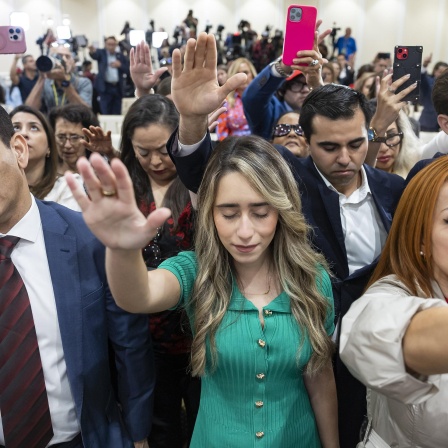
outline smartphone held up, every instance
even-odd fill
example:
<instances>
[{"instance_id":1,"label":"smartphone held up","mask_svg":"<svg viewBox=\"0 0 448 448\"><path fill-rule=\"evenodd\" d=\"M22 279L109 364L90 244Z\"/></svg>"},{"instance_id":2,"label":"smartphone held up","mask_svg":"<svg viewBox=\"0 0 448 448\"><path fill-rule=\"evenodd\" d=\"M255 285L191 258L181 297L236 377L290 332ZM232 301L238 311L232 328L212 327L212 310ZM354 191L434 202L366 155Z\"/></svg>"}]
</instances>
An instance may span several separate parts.
<instances>
[{"instance_id":1,"label":"smartphone held up","mask_svg":"<svg viewBox=\"0 0 448 448\"><path fill-rule=\"evenodd\" d=\"M293 61L297 56L297 51L312 50L314 46L314 39L317 15L317 9L312 6L290 5L287 12L282 61L286 65L293 66Z\"/></svg>"},{"instance_id":2,"label":"smartphone held up","mask_svg":"<svg viewBox=\"0 0 448 448\"><path fill-rule=\"evenodd\" d=\"M21 54L26 52L26 48L25 33L22 27L16 26L0 26L0 54Z\"/></svg>"},{"instance_id":3,"label":"smartphone held up","mask_svg":"<svg viewBox=\"0 0 448 448\"><path fill-rule=\"evenodd\" d=\"M410 101L414 103L419 101L420 84L423 48L422 46L396 46L394 50L393 77L393 82L405 75L409 74L410 76L408 80L399 87L395 92L398 93L415 83L417 83L417 87L402 100L405 101Z\"/></svg>"}]
</instances>

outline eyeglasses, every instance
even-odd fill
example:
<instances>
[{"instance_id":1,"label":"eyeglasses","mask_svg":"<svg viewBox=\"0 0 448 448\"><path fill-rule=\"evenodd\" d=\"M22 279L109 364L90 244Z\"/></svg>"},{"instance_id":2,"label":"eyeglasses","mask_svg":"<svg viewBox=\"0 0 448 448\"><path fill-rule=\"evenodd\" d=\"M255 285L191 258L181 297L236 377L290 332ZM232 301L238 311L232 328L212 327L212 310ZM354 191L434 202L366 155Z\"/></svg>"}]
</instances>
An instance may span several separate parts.
<instances>
[{"instance_id":1,"label":"eyeglasses","mask_svg":"<svg viewBox=\"0 0 448 448\"><path fill-rule=\"evenodd\" d=\"M306 83L299 82L295 82L286 88L289 90L293 92L294 93L300 93L306 88L304 87L308 87Z\"/></svg>"},{"instance_id":2,"label":"eyeglasses","mask_svg":"<svg viewBox=\"0 0 448 448\"><path fill-rule=\"evenodd\" d=\"M76 145L81 141L79 140L84 139L84 136L77 135L73 135L67 136L63 134L58 134L60 135L56 135L56 142L62 145L66 145L65 144L68 139L72 145Z\"/></svg>"},{"instance_id":3,"label":"eyeglasses","mask_svg":"<svg viewBox=\"0 0 448 448\"><path fill-rule=\"evenodd\" d=\"M294 130L295 134L299 136L303 136L303 131L300 125L281 124L277 124L274 128L273 133L273 137L280 137L288 135L291 131L292 130Z\"/></svg>"},{"instance_id":4,"label":"eyeglasses","mask_svg":"<svg viewBox=\"0 0 448 448\"><path fill-rule=\"evenodd\" d=\"M386 139L385 144L390 148L394 147L401 143L401 142L403 138L403 132L400 131L400 132L392 134L386 134Z\"/></svg>"},{"instance_id":5,"label":"eyeglasses","mask_svg":"<svg viewBox=\"0 0 448 448\"><path fill-rule=\"evenodd\" d=\"M158 244L158 241L161 236L162 227L157 228L157 234L151 242L144 248L142 252L143 254L143 258L148 269L149 268L157 268L161 262L161 250Z\"/></svg>"}]
</instances>

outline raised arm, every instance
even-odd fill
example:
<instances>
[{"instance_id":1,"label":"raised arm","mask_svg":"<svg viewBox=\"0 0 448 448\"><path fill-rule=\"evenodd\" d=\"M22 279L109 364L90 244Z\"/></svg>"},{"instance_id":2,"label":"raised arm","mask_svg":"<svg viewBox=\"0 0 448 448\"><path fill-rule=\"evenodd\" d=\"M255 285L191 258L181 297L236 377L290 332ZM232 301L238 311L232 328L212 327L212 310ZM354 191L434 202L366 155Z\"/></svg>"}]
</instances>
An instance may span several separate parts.
<instances>
[{"instance_id":1,"label":"raised arm","mask_svg":"<svg viewBox=\"0 0 448 448\"><path fill-rule=\"evenodd\" d=\"M375 113L371 121L370 126L375 129L378 136L384 136L389 125L396 121L400 111L406 103L402 101L404 97L415 89L418 84L413 84L399 93L395 94L396 89L408 80L409 75L404 76L392 83L392 73L383 77L380 82L378 77L376 81L378 85L377 106ZM365 164L375 167L377 156L381 143L375 142L369 142L368 152L365 160Z\"/></svg>"},{"instance_id":2,"label":"raised arm","mask_svg":"<svg viewBox=\"0 0 448 448\"><path fill-rule=\"evenodd\" d=\"M186 50L183 68L181 62L181 54L177 48L173 53L173 66L172 95L176 107L180 114L179 141L183 144L195 144L202 140L207 131L208 125L208 115L220 107L228 94L235 89L245 81L246 75L240 73L229 78L225 84L220 87L217 80L217 50L214 36L200 33L197 40L189 39L186 45Z\"/></svg>"},{"instance_id":3,"label":"raised arm","mask_svg":"<svg viewBox=\"0 0 448 448\"><path fill-rule=\"evenodd\" d=\"M45 80L46 76L40 72L38 79L27 98L25 102L26 105L34 108L40 110L42 103L42 96L44 88Z\"/></svg>"},{"instance_id":4,"label":"raised arm","mask_svg":"<svg viewBox=\"0 0 448 448\"><path fill-rule=\"evenodd\" d=\"M413 317L405 334L403 341L403 350L405 365L412 371L425 376L448 373L448 355L446 342L448 339L448 307L441 308L433 308L419 312Z\"/></svg>"},{"instance_id":5,"label":"raised arm","mask_svg":"<svg viewBox=\"0 0 448 448\"><path fill-rule=\"evenodd\" d=\"M19 84L19 76L17 73L17 61L23 56L19 54L15 54L13 60L10 70L10 77L12 85L14 86Z\"/></svg>"},{"instance_id":6,"label":"raised arm","mask_svg":"<svg viewBox=\"0 0 448 448\"><path fill-rule=\"evenodd\" d=\"M160 68L154 72L153 70L151 58L150 49L147 43L142 41L135 48L131 48L129 58L130 56L130 75L136 89L137 98L150 93L150 91L154 86L159 78L167 69L166 67Z\"/></svg>"},{"instance_id":7,"label":"raised arm","mask_svg":"<svg viewBox=\"0 0 448 448\"><path fill-rule=\"evenodd\" d=\"M82 211L85 222L98 239L106 246L106 269L108 281L113 297L119 306L127 311L137 313L151 313L165 310L176 305L180 297L180 285L174 274L162 269L148 272L141 254L141 249L156 236L157 230L171 214L167 208L158 208L146 218L139 210L136 203L131 179L123 163L118 158L113 159L110 166L106 162L99 154L91 154L90 163L84 157L78 161L77 168L84 180L89 196L76 181L72 173L66 172L67 182Z\"/></svg>"}]
</instances>

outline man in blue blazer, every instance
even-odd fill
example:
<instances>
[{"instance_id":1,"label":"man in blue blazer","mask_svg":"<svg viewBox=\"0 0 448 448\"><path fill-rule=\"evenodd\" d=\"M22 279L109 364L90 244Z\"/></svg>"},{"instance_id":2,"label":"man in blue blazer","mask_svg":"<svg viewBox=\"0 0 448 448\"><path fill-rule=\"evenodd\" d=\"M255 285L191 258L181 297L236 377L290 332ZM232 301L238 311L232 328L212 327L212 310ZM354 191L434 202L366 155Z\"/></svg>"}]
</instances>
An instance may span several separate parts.
<instances>
[{"instance_id":1,"label":"man in blue blazer","mask_svg":"<svg viewBox=\"0 0 448 448\"><path fill-rule=\"evenodd\" d=\"M128 314L116 306L108 287L105 271L105 249L88 229L81 215L55 203L38 201L30 194L24 171L28 161L28 149L26 141L20 134L15 134L10 118L0 107L0 237L18 237L19 241L12 252L11 259L20 275L27 292L32 312L48 402L47 412L51 415L51 433L44 445L32 443L15 444L9 441L4 425L0 425L0 446L17 447L56 446L60 448L120 448L145 447L151 424L153 387L154 381L151 344L146 316ZM4 342L15 329L9 325L5 328L0 327L0 347L4 354ZM2 400L4 377L0 368L0 412L3 420L7 413ZM35 413L32 408L19 419L25 429ZM26 396L33 395L32 385L27 385ZM0 277L5 274L0 263Z\"/></svg>"},{"instance_id":2,"label":"man in blue blazer","mask_svg":"<svg viewBox=\"0 0 448 448\"><path fill-rule=\"evenodd\" d=\"M121 110L122 98L124 97L125 87L124 76L129 74L129 63L126 57L121 53L116 51L118 41L112 36L105 39L105 49L96 49L92 46L88 48L90 57L98 62L98 73L95 79L94 87L100 96L100 110L102 115L121 115Z\"/></svg>"},{"instance_id":3,"label":"man in blue blazer","mask_svg":"<svg viewBox=\"0 0 448 448\"><path fill-rule=\"evenodd\" d=\"M363 164L369 151L375 153L385 138L387 127L395 120L402 105L402 94L394 95L393 91L404 82L404 78L389 86L391 75L383 79L376 112L372 120L370 106L363 95L347 87L333 84L317 88L308 95L303 104L299 122L309 145L310 157L303 159L296 157L284 147L277 148L290 165L301 195L304 216L313 229L311 237L316 249L325 255L331 270L337 324L356 298L360 297L376 264L390 227L393 214L404 187L404 180L398 176L380 171ZM212 150L207 127L207 115L221 104L221 96L236 88L244 80L242 75L235 75L222 87L217 87L213 68L213 38L200 34L196 47L187 45L185 60L191 63L181 71L179 52L173 53L173 74L172 91L173 99L180 114L179 130L174 133L167 145L180 178L189 190L195 192L199 187L206 164ZM365 389L336 357L335 364L335 376L338 392L340 447L349 448L356 446L365 412ZM406 94L413 88L408 88L401 93ZM338 339L338 329L334 338Z\"/></svg>"}]
</instances>

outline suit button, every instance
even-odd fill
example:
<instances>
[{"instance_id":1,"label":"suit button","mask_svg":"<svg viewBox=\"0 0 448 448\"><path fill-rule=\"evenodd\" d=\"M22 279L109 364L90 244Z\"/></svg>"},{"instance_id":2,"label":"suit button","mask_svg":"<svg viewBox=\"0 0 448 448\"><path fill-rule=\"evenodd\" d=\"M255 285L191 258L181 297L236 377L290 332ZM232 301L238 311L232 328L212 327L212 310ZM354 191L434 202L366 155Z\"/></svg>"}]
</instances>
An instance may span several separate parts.
<instances>
[{"instance_id":1,"label":"suit button","mask_svg":"<svg viewBox=\"0 0 448 448\"><path fill-rule=\"evenodd\" d=\"M258 438L262 438L264 436L264 432L260 431L261 432L256 432L256 437Z\"/></svg>"},{"instance_id":2,"label":"suit button","mask_svg":"<svg viewBox=\"0 0 448 448\"><path fill-rule=\"evenodd\" d=\"M255 404L256 407L259 408L263 407L264 404L263 401L256 401Z\"/></svg>"},{"instance_id":3,"label":"suit button","mask_svg":"<svg viewBox=\"0 0 448 448\"><path fill-rule=\"evenodd\" d=\"M264 373L260 373L256 375L256 378L261 380L264 379L265 375Z\"/></svg>"},{"instance_id":4,"label":"suit button","mask_svg":"<svg viewBox=\"0 0 448 448\"><path fill-rule=\"evenodd\" d=\"M258 341L259 346L263 348L265 347L266 343L264 340L260 339Z\"/></svg>"},{"instance_id":5,"label":"suit button","mask_svg":"<svg viewBox=\"0 0 448 448\"><path fill-rule=\"evenodd\" d=\"M270 310L264 310L264 314L267 316L268 316L272 315L272 311Z\"/></svg>"}]
</instances>

